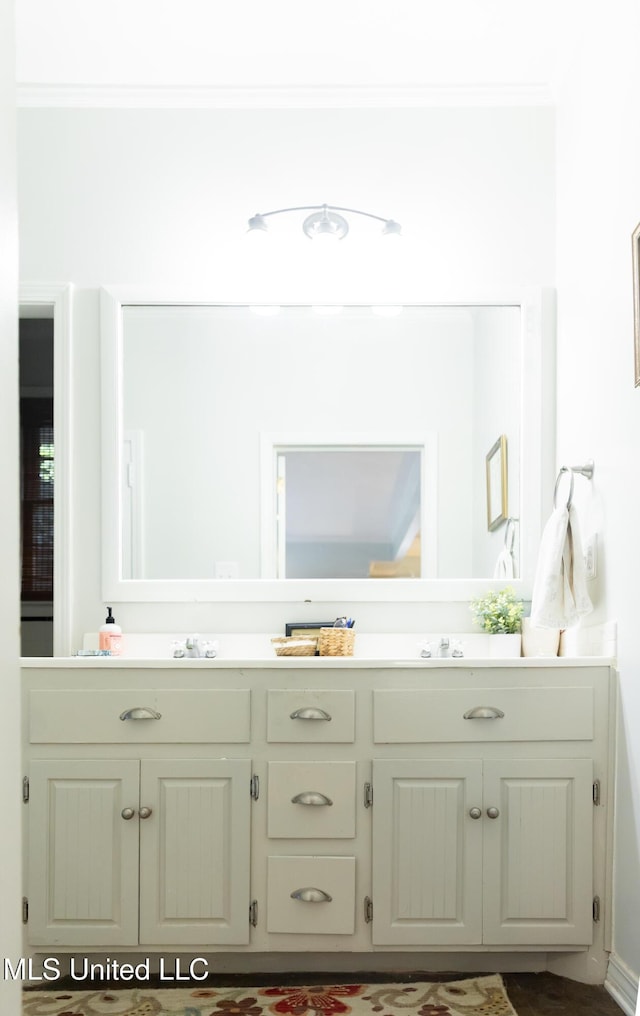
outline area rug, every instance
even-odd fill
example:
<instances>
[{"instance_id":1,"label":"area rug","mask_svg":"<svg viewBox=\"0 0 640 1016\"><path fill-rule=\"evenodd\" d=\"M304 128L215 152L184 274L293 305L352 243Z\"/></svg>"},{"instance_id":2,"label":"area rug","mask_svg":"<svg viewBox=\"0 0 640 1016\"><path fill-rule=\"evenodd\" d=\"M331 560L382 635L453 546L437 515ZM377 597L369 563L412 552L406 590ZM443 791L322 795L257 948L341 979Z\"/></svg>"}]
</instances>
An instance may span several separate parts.
<instances>
[{"instance_id":1,"label":"area rug","mask_svg":"<svg viewBox=\"0 0 640 1016\"><path fill-rule=\"evenodd\" d=\"M509 1001L500 974L447 982L421 982L401 984L353 984L265 987L155 989L143 987L109 990L55 991L26 990L23 994L23 1016L160 1016L344 1016L462 1016L517 1016Z\"/></svg>"}]
</instances>

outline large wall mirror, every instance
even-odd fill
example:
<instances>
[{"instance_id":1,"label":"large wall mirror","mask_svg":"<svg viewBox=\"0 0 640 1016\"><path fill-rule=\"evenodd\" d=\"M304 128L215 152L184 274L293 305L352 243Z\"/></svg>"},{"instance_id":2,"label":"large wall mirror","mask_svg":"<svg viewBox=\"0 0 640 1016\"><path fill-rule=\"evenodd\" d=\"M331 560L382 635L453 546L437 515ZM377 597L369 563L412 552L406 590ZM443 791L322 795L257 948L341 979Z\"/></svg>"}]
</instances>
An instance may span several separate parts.
<instances>
[{"instance_id":1,"label":"large wall mirror","mask_svg":"<svg viewBox=\"0 0 640 1016\"><path fill-rule=\"evenodd\" d=\"M496 300L392 306L259 306L158 299L102 290L104 597L116 600L309 600L464 599L491 580L508 536L515 584L527 594L551 469L552 433L543 416L543 396L553 384L551 368L552 319L550 295L538 291ZM499 441L502 452L499 498L507 511L488 525L488 455Z\"/></svg>"}]
</instances>

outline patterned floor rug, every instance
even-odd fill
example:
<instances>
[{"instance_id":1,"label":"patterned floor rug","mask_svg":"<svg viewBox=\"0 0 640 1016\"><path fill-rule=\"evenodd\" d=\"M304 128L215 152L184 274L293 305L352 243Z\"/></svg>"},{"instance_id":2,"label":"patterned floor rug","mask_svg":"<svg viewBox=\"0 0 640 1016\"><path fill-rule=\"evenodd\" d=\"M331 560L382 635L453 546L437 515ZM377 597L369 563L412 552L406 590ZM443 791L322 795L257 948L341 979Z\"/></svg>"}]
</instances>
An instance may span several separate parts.
<instances>
[{"instance_id":1,"label":"patterned floor rug","mask_svg":"<svg viewBox=\"0 0 640 1016\"><path fill-rule=\"evenodd\" d=\"M51 991L28 990L23 993L23 1016L379 1016L513 1016L517 1016L509 1001L500 975L491 975L450 982L391 984L349 984L284 987L258 987L155 989L143 987L113 990Z\"/></svg>"}]
</instances>

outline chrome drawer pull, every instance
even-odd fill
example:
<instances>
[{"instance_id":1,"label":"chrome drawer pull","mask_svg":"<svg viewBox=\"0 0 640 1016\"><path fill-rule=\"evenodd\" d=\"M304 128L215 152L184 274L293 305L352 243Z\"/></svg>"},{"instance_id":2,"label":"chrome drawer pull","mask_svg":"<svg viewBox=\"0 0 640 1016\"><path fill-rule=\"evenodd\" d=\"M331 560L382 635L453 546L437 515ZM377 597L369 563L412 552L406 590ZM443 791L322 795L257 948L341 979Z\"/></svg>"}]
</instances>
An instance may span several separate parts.
<instances>
[{"instance_id":1,"label":"chrome drawer pull","mask_svg":"<svg viewBox=\"0 0 640 1016\"><path fill-rule=\"evenodd\" d=\"M330 721L332 716L319 707L300 707L290 714L290 719L313 720L323 720Z\"/></svg>"},{"instance_id":2,"label":"chrome drawer pull","mask_svg":"<svg viewBox=\"0 0 640 1016\"><path fill-rule=\"evenodd\" d=\"M476 807L471 807L469 811L469 815L472 819L477 820L481 818L482 812L479 807L475 806Z\"/></svg>"},{"instance_id":3,"label":"chrome drawer pull","mask_svg":"<svg viewBox=\"0 0 640 1016\"><path fill-rule=\"evenodd\" d=\"M487 815L490 819L494 819L498 818L500 813L498 807L492 806L487 808Z\"/></svg>"},{"instance_id":4,"label":"chrome drawer pull","mask_svg":"<svg viewBox=\"0 0 640 1016\"><path fill-rule=\"evenodd\" d=\"M121 812L121 816L125 821L129 821L134 817L135 813L134 809L128 807L124 807Z\"/></svg>"},{"instance_id":5,"label":"chrome drawer pull","mask_svg":"<svg viewBox=\"0 0 640 1016\"><path fill-rule=\"evenodd\" d=\"M320 792L310 791L305 791L297 794L291 799L291 803L304 805L319 806L332 806L333 802L330 798Z\"/></svg>"},{"instance_id":6,"label":"chrome drawer pull","mask_svg":"<svg viewBox=\"0 0 640 1016\"><path fill-rule=\"evenodd\" d=\"M120 720L139 720L150 719L159 720L161 717L161 713L149 707L134 707L124 711L120 715Z\"/></svg>"},{"instance_id":7,"label":"chrome drawer pull","mask_svg":"<svg viewBox=\"0 0 640 1016\"><path fill-rule=\"evenodd\" d=\"M152 813L152 809L148 807L141 807L139 810L139 815L141 819L148 819Z\"/></svg>"},{"instance_id":8,"label":"chrome drawer pull","mask_svg":"<svg viewBox=\"0 0 640 1016\"><path fill-rule=\"evenodd\" d=\"M478 706L469 710L464 713L464 719L492 719L503 718L505 715L503 711L496 707L490 706Z\"/></svg>"},{"instance_id":9,"label":"chrome drawer pull","mask_svg":"<svg viewBox=\"0 0 640 1016\"><path fill-rule=\"evenodd\" d=\"M329 894L320 889L312 887L306 887L295 890L290 894L291 898L305 902L316 903L331 902L332 898Z\"/></svg>"}]
</instances>

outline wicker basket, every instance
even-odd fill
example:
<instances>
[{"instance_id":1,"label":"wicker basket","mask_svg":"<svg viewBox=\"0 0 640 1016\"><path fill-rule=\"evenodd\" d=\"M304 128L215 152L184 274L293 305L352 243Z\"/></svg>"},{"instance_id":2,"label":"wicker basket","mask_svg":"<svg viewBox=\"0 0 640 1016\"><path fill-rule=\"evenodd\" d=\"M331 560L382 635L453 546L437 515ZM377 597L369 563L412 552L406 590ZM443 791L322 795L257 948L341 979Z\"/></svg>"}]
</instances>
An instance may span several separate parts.
<instances>
[{"instance_id":1,"label":"wicker basket","mask_svg":"<svg viewBox=\"0 0 640 1016\"><path fill-rule=\"evenodd\" d=\"M299 636L290 636L288 637L273 637L271 641L277 656L316 656L318 641L317 637Z\"/></svg>"},{"instance_id":2,"label":"wicker basket","mask_svg":"<svg viewBox=\"0 0 640 1016\"><path fill-rule=\"evenodd\" d=\"M342 628L329 627L320 629L318 641L319 656L353 656L354 650L355 633L352 629Z\"/></svg>"}]
</instances>

